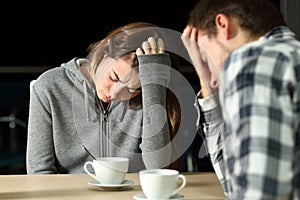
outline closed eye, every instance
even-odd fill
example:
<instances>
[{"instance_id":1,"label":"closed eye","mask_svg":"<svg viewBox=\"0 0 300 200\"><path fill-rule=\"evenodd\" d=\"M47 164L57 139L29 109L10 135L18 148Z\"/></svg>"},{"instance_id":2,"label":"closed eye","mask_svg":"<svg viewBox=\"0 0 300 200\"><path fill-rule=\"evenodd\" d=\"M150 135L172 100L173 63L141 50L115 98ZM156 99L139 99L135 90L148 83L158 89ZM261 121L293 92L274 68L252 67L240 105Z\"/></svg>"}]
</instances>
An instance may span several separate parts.
<instances>
[{"instance_id":1,"label":"closed eye","mask_svg":"<svg viewBox=\"0 0 300 200\"><path fill-rule=\"evenodd\" d=\"M118 82L119 80L115 78L114 78L111 76L109 76L109 79L114 82Z\"/></svg>"}]
</instances>

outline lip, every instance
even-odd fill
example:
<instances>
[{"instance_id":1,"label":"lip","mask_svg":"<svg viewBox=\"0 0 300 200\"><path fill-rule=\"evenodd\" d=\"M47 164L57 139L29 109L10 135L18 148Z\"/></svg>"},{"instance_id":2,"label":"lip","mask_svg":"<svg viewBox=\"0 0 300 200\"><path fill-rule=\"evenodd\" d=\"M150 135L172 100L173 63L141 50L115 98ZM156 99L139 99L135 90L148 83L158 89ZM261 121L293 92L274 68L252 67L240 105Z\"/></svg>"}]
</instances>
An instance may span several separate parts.
<instances>
[{"instance_id":1,"label":"lip","mask_svg":"<svg viewBox=\"0 0 300 200\"><path fill-rule=\"evenodd\" d=\"M108 96L103 93L104 98L105 102L108 102L112 100L108 97Z\"/></svg>"},{"instance_id":2,"label":"lip","mask_svg":"<svg viewBox=\"0 0 300 200\"><path fill-rule=\"evenodd\" d=\"M105 99L108 103L110 100L110 98L106 96L105 95Z\"/></svg>"},{"instance_id":3,"label":"lip","mask_svg":"<svg viewBox=\"0 0 300 200\"><path fill-rule=\"evenodd\" d=\"M98 91L100 92L100 96L99 96L101 99L102 100L105 102L107 102L111 101L109 97L106 95L105 94L103 91Z\"/></svg>"}]
</instances>

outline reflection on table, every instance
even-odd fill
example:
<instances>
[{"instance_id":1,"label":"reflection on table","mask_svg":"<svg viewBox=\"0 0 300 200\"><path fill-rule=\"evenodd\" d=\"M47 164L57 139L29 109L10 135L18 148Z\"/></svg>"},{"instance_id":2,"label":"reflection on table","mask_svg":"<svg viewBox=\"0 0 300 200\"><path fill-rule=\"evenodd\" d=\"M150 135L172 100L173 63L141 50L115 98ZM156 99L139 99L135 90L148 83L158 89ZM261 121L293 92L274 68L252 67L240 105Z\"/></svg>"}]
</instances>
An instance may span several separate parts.
<instances>
[{"instance_id":1,"label":"reflection on table","mask_svg":"<svg viewBox=\"0 0 300 200\"><path fill-rule=\"evenodd\" d=\"M127 186L114 188L109 188L97 186L89 183L93 183L93 179L87 174L68 174L46 175L0 175L0 199L55 199L66 200L70 199L74 200L78 199L83 200L87 199L88 200L120 200L133 199L134 195L143 193L139 181L138 173L128 173L125 178L129 183ZM215 174L210 172L193 172L189 173L184 173L187 177L187 185L184 189L180 191L180 195L184 195L184 200L219 199L225 199L221 186Z\"/></svg>"}]
</instances>

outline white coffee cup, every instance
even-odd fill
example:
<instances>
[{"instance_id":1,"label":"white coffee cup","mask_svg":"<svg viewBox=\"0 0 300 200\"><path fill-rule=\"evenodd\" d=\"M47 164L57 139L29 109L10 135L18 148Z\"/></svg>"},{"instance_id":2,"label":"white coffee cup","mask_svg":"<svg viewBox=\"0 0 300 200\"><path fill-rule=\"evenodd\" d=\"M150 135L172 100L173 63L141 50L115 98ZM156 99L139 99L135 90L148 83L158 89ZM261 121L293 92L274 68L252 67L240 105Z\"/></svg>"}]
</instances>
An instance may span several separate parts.
<instances>
[{"instance_id":1,"label":"white coffee cup","mask_svg":"<svg viewBox=\"0 0 300 200\"><path fill-rule=\"evenodd\" d=\"M93 160L93 162L89 161L84 164L84 169L87 173L88 174L95 179L101 183L99 184L120 184L123 182L128 171L129 163L129 159L124 157L101 157L103 158L98 158ZM92 166L94 170L94 174L88 170L88 165Z\"/></svg>"},{"instance_id":2,"label":"white coffee cup","mask_svg":"<svg viewBox=\"0 0 300 200\"><path fill-rule=\"evenodd\" d=\"M176 170L168 169L152 169L148 170L143 170L139 172L140 183L143 191L147 199L169 199L171 196L175 195L182 189L186 186L186 176L185 176L181 174ZM178 186L179 181L177 180L182 179L182 182L180 186Z\"/></svg>"}]
</instances>

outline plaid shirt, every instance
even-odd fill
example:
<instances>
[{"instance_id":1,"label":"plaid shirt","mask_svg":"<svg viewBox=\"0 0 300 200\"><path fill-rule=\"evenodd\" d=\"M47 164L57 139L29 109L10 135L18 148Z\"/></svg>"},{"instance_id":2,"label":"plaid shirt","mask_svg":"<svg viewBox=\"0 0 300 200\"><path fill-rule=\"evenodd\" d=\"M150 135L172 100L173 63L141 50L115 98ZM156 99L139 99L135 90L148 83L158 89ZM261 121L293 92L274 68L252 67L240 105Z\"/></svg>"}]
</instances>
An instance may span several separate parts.
<instances>
[{"instance_id":1,"label":"plaid shirt","mask_svg":"<svg viewBox=\"0 0 300 200\"><path fill-rule=\"evenodd\" d=\"M204 135L210 157L217 175L223 187L226 197L233 200L247 199L251 200L262 199L300 199L300 42L295 39L295 35L285 26L275 28L256 41L235 50L226 61L220 76L220 85L218 94L199 100L202 115Z\"/></svg>"}]
</instances>

